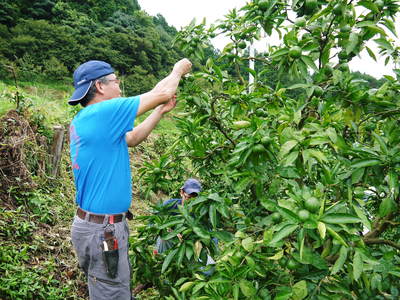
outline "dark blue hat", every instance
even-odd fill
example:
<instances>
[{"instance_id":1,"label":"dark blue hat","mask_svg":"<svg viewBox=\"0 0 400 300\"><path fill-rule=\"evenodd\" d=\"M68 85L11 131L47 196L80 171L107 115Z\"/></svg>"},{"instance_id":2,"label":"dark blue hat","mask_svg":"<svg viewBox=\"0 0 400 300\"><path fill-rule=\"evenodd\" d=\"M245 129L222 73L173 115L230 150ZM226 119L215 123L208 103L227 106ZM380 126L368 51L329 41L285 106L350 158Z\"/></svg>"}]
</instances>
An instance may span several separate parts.
<instances>
[{"instance_id":1,"label":"dark blue hat","mask_svg":"<svg viewBox=\"0 0 400 300\"><path fill-rule=\"evenodd\" d=\"M188 194L190 194L194 193L198 194L201 192L202 188L200 183L198 180L191 178L187 180L182 187L183 191Z\"/></svg>"},{"instance_id":2,"label":"dark blue hat","mask_svg":"<svg viewBox=\"0 0 400 300\"><path fill-rule=\"evenodd\" d=\"M93 81L94 80L106 75L114 73L114 70L111 65L103 61L93 60L87 62L80 65L75 71L73 75L74 84L75 90L68 102L71 105L75 105L79 103L79 101L83 99L87 93Z\"/></svg>"}]
</instances>

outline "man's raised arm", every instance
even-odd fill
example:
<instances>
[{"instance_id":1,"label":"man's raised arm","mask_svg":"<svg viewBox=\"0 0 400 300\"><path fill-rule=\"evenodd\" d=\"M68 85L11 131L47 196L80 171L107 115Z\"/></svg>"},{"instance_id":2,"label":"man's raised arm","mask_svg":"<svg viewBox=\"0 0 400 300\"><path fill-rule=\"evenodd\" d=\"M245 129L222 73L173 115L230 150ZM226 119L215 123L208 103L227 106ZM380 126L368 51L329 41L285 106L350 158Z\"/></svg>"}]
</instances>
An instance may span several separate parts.
<instances>
[{"instance_id":1,"label":"man's raised arm","mask_svg":"<svg viewBox=\"0 0 400 300\"><path fill-rule=\"evenodd\" d=\"M138 116L154 108L163 103L165 103L175 95L178 86L182 76L186 74L190 71L192 64L188 59L184 58L176 63L173 68L172 72L166 77L159 82L157 84L152 90L144 94L140 95L140 104L138 109L137 116Z\"/></svg>"}]
</instances>

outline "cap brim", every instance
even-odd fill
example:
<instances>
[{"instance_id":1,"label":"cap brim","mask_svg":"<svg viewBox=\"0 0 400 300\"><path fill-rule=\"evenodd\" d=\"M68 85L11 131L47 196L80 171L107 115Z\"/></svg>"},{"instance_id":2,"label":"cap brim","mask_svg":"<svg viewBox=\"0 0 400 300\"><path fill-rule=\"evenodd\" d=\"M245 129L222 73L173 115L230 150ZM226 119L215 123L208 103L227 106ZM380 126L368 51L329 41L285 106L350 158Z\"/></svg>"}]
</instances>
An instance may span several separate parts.
<instances>
[{"instance_id":1,"label":"cap brim","mask_svg":"<svg viewBox=\"0 0 400 300\"><path fill-rule=\"evenodd\" d=\"M85 97L91 86L92 82L93 81L91 81L84 84L83 84L77 88L75 90L71 97L68 101L68 104L72 105L76 105L77 104Z\"/></svg>"},{"instance_id":2,"label":"cap brim","mask_svg":"<svg viewBox=\"0 0 400 300\"><path fill-rule=\"evenodd\" d=\"M184 189L184 192L188 194L190 194L194 193L198 194L201 192L197 189L196 189L186 188L188 189Z\"/></svg>"}]
</instances>

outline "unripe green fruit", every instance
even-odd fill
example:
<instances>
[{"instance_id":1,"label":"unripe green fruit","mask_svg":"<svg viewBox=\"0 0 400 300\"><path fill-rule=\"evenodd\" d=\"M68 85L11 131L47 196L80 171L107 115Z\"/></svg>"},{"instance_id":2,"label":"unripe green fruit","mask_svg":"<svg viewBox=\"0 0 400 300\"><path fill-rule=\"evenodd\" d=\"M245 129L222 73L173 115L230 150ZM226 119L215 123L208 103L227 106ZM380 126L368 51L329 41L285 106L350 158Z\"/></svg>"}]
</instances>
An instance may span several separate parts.
<instances>
[{"instance_id":1,"label":"unripe green fruit","mask_svg":"<svg viewBox=\"0 0 400 300\"><path fill-rule=\"evenodd\" d=\"M295 21L295 25L298 27L304 27L306 24L306 19L303 17L299 17L301 18L297 18Z\"/></svg>"},{"instance_id":2,"label":"unripe green fruit","mask_svg":"<svg viewBox=\"0 0 400 300\"><path fill-rule=\"evenodd\" d=\"M305 2L305 6L307 10L312 10L316 9L318 5L318 1L316 0L306 0Z\"/></svg>"},{"instance_id":3,"label":"unripe green fruit","mask_svg":"<svg viewBox=\"0 0 400 300\"><path fill-rule=\"evenodd\" d=\"M261 153L265 151L266 150L264 146L261 144L256 144L252 149L253 152L256 153Z\"/></svg>"},{"instance_id":4,"label":"unripe green fruit","mask_svg":"<svg viewBox=\"0 0 400 300\"><path fill-rule=\"evenodd\" d=\"M302 51L300 47L298 46L294 46L292 47L291 47L289 51L289 55L290 57L295 59L300 57L302 53Z\"/></svg>"},{"instance_id":5,"label":"unripe green fruit","mask_svg":"<svg viewBox=\"0 0 400 300\"><path fill-rule=\"evenodd\" d=\"M259 117L264 117L268 116L268 114L264 109L260 108L256 110L256 115Z\"/></svg>"},{"instance_id":6,"label":"unripe green fruit","mask_svg":"<svg viewBox=\"0 0 400 300\"><path fill-rule=\"evenodd\" d=\"M349 67L347 63L343 63L339 65L339 70L343 72L347 72L349 71Z\"/></svg>"},{"instance_id":7,"label":"unripe green fruit","mask_svg":"<svg viewBox=\"0 0 400 300\"><path fill-rule=\"evenodd\" d=\"M332 75L333 69L331 65L325 65L323 69L322 70L323 74L327 76L328 76Z\"/></svg>"},{"instance_id":8,"label":"unripe green fruit","mask_svg":"<svg viewBox=\"0 0 400 300\"><path fill-rule=\"evenodd\" d=\"M245 41L241 41L240 43L239 41L238 47L241 49L245 49L247 46Z\"/></svg>"},{"instance_id":9,"label":"unripe green fruit","mask_svg":"<svg viewBox=\"0 0 400 300\"><path fill-rule=\"evenodd\" d=\"M340 4L336 4L333 9L333 13L337 16L338 16L342 15L343 11L343 6Z\"/></svg>"},{"instance_id":10,"label":"unripe green fruit","mask_svg":"<svg viewBox=\"0 0 400 300\"><path fill-rule=\"evenodd\" d=\"M309 219L310 215L309 211L304 209L300 210L298 213L298 217L299 217L301 221L305 221Z\"/></svg>"},{"instance_id":11,"label":"unripe green fruit","mask_svg":"<svg viewBox=\"0 0 400 300\"><path fill-rule=\"evenodd\" d=\"M315 212L317 212L318 211L320 207L320 203L318 199L314 197L309 197L311 198L306 199L305 204L304 202L305 207L308 211Z\"/></svg>"},{"instance_id":12,"label":"unripe green fruit","mask_svg":"<svg viewBox=\"0 0 400 300\"><path fill-rule=\"evenodd\" d=\"M271 216L272 220L274 223L278 223L281 219L281 215L277 212L274 212Z\"/></svg>"},{"instance_id":13,"label":"unripe green fruit","mask_svg":"<svg viewBox=\"0 0 400 300\"><path fill-rule=\"evenodd\" d=\"M264 10L268 9L269 5L269 1L267 0L262 0L258 3L258 7L262 10Z\"/></svg>"},{"instance_id":14,"label":"unripe green fruit","mask_svg":"<svg viewBox=\"0 0 400 300\"><path fill-rule=\"evenodd\" d=\"M272 140L269 136L265 136L259 141L265 146L266 146L270 144Z\"/></svg>"},{"instance_id":15,"label":"unripe green fruit","mask_svg":"<svg viewBox=\"0 0 400 300\"><path fill-rule=\"evenodd\" d=\"M375 3L376 6L380 9L382 9L383 8L385 4L383 0L376 0Z\"/></svg>"},{"instance_id":16,"label":"unripe green fruit","mask_svg":"<svg viewBox=\"0 0 400 300\"><path fill-rule=\"evenodd\" d=\"M338 55L339 60L345 60L349 57L348 56L346 52L346 51L343 50L339 52Z\"/></svg>"},{"instance_id":17,"label":"unripe green fruit","mask_svg":"<svg viewBox=\"0 0 400 300\"><path fill-rule=\"evenodd\" d=\"M314 91L314 96L319 97L323 94L323 89L319 86L315 86Z\"/></svg>"},{"instance_id":18,"label":"unripe green fruit","mask_svg":"<svg viewBox=\"0 0 400 300\"><path fill-rule=\"evenodd\" d=\"M366 125L365 128L367 131L374 131L376 128L376 124L374 123L370 123Z\"/></svg>"},{"instance_id":19,"label":"unripe green fruit","mask_svg":"<svg viewBox=\"0 0 400 300\"><path fill-rule=\"evenodd\" d=\"M340 32L345 33L347 33L351 31L351 26L347 24L345 25L340 28Z\"/></svg>"}]
</instances>

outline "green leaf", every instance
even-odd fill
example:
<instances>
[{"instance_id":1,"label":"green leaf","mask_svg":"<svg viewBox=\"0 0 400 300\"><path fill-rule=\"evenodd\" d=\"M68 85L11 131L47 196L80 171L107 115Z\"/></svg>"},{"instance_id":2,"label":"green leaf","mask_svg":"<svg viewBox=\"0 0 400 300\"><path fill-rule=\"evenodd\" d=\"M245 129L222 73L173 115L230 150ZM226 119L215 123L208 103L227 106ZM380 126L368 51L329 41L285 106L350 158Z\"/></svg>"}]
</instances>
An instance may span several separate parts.
<instances>
[{"instance_id":1,"label":"green leaf","mask_svg":"<svg viewBox=\"0 0 400 300\"><path fill-rule=\"evenodd\" d=\"M353 205L353 208L363 224L367 229L371 230L371 223L368 219L364 213L361 208L360 209L357 205Z\"/></svg>"},{"instance_id":2,"label":"green leaf","mask_svg":"<svg viewBox=\"0 0 400 300\"><path fill-rule=\"evenodd\" d=\"M230 233L225 231L213 231L212 234L215 237L219 240L226 241L224 242L228 242L232 241L233 237L234 236Z\"/></svg>"},{"instance_id":3,"label":"green leaf","mask_svg":"<svg viewBox=\"0 0 400 300\"><path fill-rule=\"evenodd\" d=\"M250 252L252 251L254 247L254 243L253 238L249 237L247 238L242 240L242 246L246 251Z\"/></svg>"},{"instance_id":4,"label":"green leaf","mask_svg":"<svg viewBox=\"0 0 400 300\"><path fill-rule=\"evenodd\" d=\"M203 288L207 283L205 282L201 282L197 284L196 284L194 288L193 289L192 294L195 294Z\"/></svg>"},{"instance_id":5,"label":"green leaf","mask_svg":"<svg viewBox=\"0 0 400 300\"><path fill-rule=\"evenodd\" d=\"M334 214L329 214L322 216L321 220L325 222L325 223L336 224L341 224L356 223L360 222L360 219L359 218L349 214L339 213L332 213Z\"/></svg>"},{"instance_id":6,"label":"green leaf","mask_svg":"<svg viewBox=\"0 0 400 300\"><path fill-rule=\"evenodd\" d=\"M285 218L283 219L287 219L293 222L299 222L299 218L298 217L295 213L288 209L280 206L278 207L277 208L278 212Z\"/></svg>"},{"instance_id":7,"label":"green leaf","mask_svg":"<svg viewBox=\"0 0 400 300\"><path fill-rule=\"evenodd\" d=\"M186 246L187 245L183 244L179 247L179 250L177 262L178 266L181 265L182 262L185 254L186 252L185 250Z\"/></svg>"},{"instance_id":8,"label":"green leaf","mask_svg":"<svg viewBox=\"0 0 400 300\"><path fill-rule=\"evenodd\" d=\"M358 280L360 277L363 271L363 262L361 253L358 251L356 251L354 256L353 259L353 276L355 280Z\"/></svg>"},{"instance_id":9,"label":"green leaf","mask_svg":"<svg viewBox=\"0 0 400 300\"><path fill-rule=\"evenodd\" d=\"M352 162L351 167L355 169L368 167L375 166L381 164L381 161L377 159L360 159Z\"/></svg>"},{"instance_id":10,"label":"green leaf","mask_svg":"<svg viewBox=\"0 0 400 300\"><path fill-rule=\"evenodd\" d=\"M284 227L278 232L276 233L270 242L270 244L274 244L278 242L284 238L288 236L298 228L298 225L294 224L289 224Z\"/></svg>"},{"instance_id":11,"label":"green leaf","mask_svg":"<svg viewBox=\"0 0 400 300\"><path fill-rule=\"evenodd\" d=\"M373 2L369 1L362 1L358 2L358 5L364 6L366 8L370 10L375 13L379 13L379 10L377 6Z\"/></svg>"},{"instance_id":12,"label":"green leaf","mask_svg":"<svg viewBox=\"0 0 400 300\"><path fill-rule=\"evenodd\" d=\"M162 266L161 273L165 273L163 272L167 269L175 255L179 249L178 248L173 250L167 255L167 256L164 261Z\"/></svg>"},{"instance_id":13,"label":"green leaf","mask_svg":"<svg viewBox=\"0 0 400 300\"><path fill-rule=\"evenodd\" d=\"M374 61L377 61L377 59L374 53L370 48L366 46L367 47L365 47L369 55L373 60L374 58Z\"/></svg>"},{"instance_id":14,"label":"green leaf","mask_svg":"<svg viewBox=\"0 0 400 300\"><path fill-rule=\"evenodd\" d=\"M386 216L395 210L395 204L391 198L388 197L383 199L379 207L379 215L380 217L384 217Z\"/></svg>"},{"instance_id":15,"label":"green leaf","mask_svg":"<svg viewBox=\"0 0 400 300\"><path fill-rule=\"evenodd\" d=\"M322 151L311 149L307 149L309 150L309 154L317 159L320 163L324 162L328 162L328 160L325 156Z\"/></svg>"},{"instance_id":16,"label":"green leaf","mask_svg":"<svg viewBox=\"0 0 400 300\"><path fill-rule=\"evenodd\" d=\"M157 228L161 229L168 228L169 228L175 225L184 223L184 220L182 219L178 220L175 220L164 224Z\"/></svg>"},{"instance_id":17,"label":"green leaf","mask_svg":"<svg viewBox=\"0 0 400 300\"><path fill-rule=\"evenodd\" d=\"M352 172L351 177L352 175L351 180L352 184L356 184L356 183L360 182L364 174L365 168L360 168L356 169Z\"/></svg>"},{"instance_id":18,"label":"green leaf","mask_svg":"<svg viewBox=\"0 0 400 300\"><path fill-rule=\"evenodd\" d=\"M384 38L381 38L373 40L380 46L384 49L389 50L394 50L392 45L385 39Z\"/></svg>"},{"instance_id":19,"label":"green leaf","mask_svg":"<svg viewBox=\"0 0 400 300\"><path fill-rule=\"evenodd\" d=\"M195 226L193 228L194 233L198 236L203 239L210 239L210 235L208 231L207 231L202 228Z\"/></svg>"},{"instance_id":20,"label":"green leaf","mask_svg":"<svg viewBox=\"0 0 400 300\"><path fill-rule=\"evenodd\" d=\"M211 224L213 227L213 229L215 229L217 224L216 209L215 205L213 203L211 206L210 204L209 211L209 216Z\"/></svg>"},{"instance_id":21,"label":"green leaf","mask_svg":"<svg viewBox=\"0 0 400 300\"><path fill-rule=\"evenodd\" d=\"M390 30L393 34L393 35L397 37L396 29L395 25L392 20L391 20L387 18L384 18L380 21L382 21L384 26Z\"/></svg>"},{"instance_id":22,"label":"green leaf","mask_svg":"<svg viewBox=\"0 0 400 300\"><path fill-rule=\"evenodd\" d=\"M299 154L299 151L293 151L283 160L282 161L282 166L285 167L294 165L294 163L296 160Z\"/></svg>"},{"instance_id":23,"label":"green leaf","mask_svg":"<svg viewBox=\"0 0 400 300\"><path fill-rule=\"evenodd\" d=\"M233 288L233 295L235 300L238 300L239 298L239 294L240 290L239 285L234 285Z\"/></svg>"},{"instance_id":24,"label":"green leaf","mask_svg":"<svg viewBox=\"0 0 400 300\"><path fill-rule=\"evenodd\" d=\"M349 37L349 41L346 47L346 53L348 54L352 52L356 47L358 43L359 37L357 33L353 32L352 32Z\"/></svg>"},{"instance_id":25,"label":"green leaf","mask_svg":"<svg viewBox=\"0 0 400 300\"><path fill-rule=\"evenodd\" d=\"M292 291L291 287L285 286L281 286L277 288L276 295L274 299L275 300L286 300L290 299L292 295Z\"/></svg>"},{"instance_id":26,"label":"green leaf","mask_svg":"<svg viewBox=\"0 0 400 300\"><path fill-rule=\"evenodd\" d=\"M348 247L348 246L341 236L335 231L331 228L332 227L327 226L327 230L329 234L341 244L346 247Z\"/></svg>"},{"instance_id":27,"label":"green leaf","mask_svg":"<svg viewBox=\"0 0 400 300\"><path fill-rule=\"evenodd\" d=\"M249 256L245 256L245 259L247 263L250 267L254 269L256 265L255 261L254 260L254 259Z\"/></svg>"},{"instance_id":28,"label":"green leaf","mask_svg":"<svg viewBox=\"0 0 400 300\"><path fill-rule=\"evenodd\" d=\"M318 230L322 239L325 239L326 233L326 225L322 222L318 222Z\"/></svg>"},{"instance_id":29,"label":"green leaf","mask_svg":"<svg viewBox=\"0 0 400 300\"><path fill-rule=\"evenodd\" d=\"M282 145L279 154L279 156L282 157L291 151L298 143L296 140L291 140L289 141L288 141Z\"/></svg>"},{"instance_id":30,"label":"green leaf","mask_svg":"<svg viewBox=\"0 0 400 300\"><path fill-rule=\"evenodd\" d=\"M271 54L271 56L270 56L272 59L277 58L288 53L289 51L289 49L287 48L282 48L284 49L280 49Z\"/></svg>"},{"instance_id":31,"label":"green leaf","mask_svg":"<svg viewBox=\"0 0 400 300\"><path fill-rule=\"evenodd\" d=\"M341 270L347 258L348 249L344 246L342 246L340 250L338 259L336 260L334 265L331 270L331 274L335 274Z\"/></svg>"},{"instance_id":32,"label":"green leaf","mask_svg":"<svg viewBox=\"0 0 400 300\"><path fill-rule=\"evenodd\" d=\"M304 56L304 54L301 58L302 61L308 66L316 72L318 72L318 68L315 64L313 60L308 56Z\"/></svg>"},{"instance_id":33,"label":"green leaf","mask_svg":"<svg viewBox=\"0 0 400 300\"><path fill-rule=\"evenodd\" d=\"M294 284L292 288L292 299L295 300L301 300L308 296L307 284L305 280L303 280Z\"/></svg>"},{"instance_id":34,"label":"green leaf","mask_svg":"<svg viewBox=\"0 0 400 300\"><path fill-rule=\"evenodd\" d=\"M190 260L192 257L194 253L193 249L193 245L191 245L187 244L185 253L187 260Z\"/></svg>"},{"instance_id":35,"label":"green leaf","mask_svg":"<svg viewBox=\"0 0 400 300\"><path fill-rule=\"evenodd\" d=\"M295 84L287 88L287 89L291 90L289 89L296 89L298 88L305 89L311 86L309 84L305 84L299 83L297 84Z\"/></svg>"},{"instance_id":36,"label":"green leaf","mask_svg":"<svg viewBox=\"0 0 400 300\"><path fill-rule=\"evenodd\" d=\"M376 141L377 141L380 146L380 148L383 154L387 155L388 153L388 149L386 144L382 137L378 135L374 132L372 132L372 135Z\"/></svg>"},{"instance_id":37,"label":"green leaf","mask_svg":"<svg viewBox=\"0 0 400 300\"><path fill-rule=\"evenodd\" d=\"M189 282L191 281L184 283L179 290L179 292L184 292L190 289L195 283L196 282Z\"/></svg>"},{"instance_id":38,"label":"green leaf","mask_svg":"<svg viewBox=\"0 0 400 300\"><path fill-rule=\"evenodd\" d=\"M253 286L252 282L249 281L244 279L241 279L239 282L239 286L241 291L246 298L250 298L254 296L256 296L255 295L257 291L255 287Z\"/></svg>"}]
</instances>

